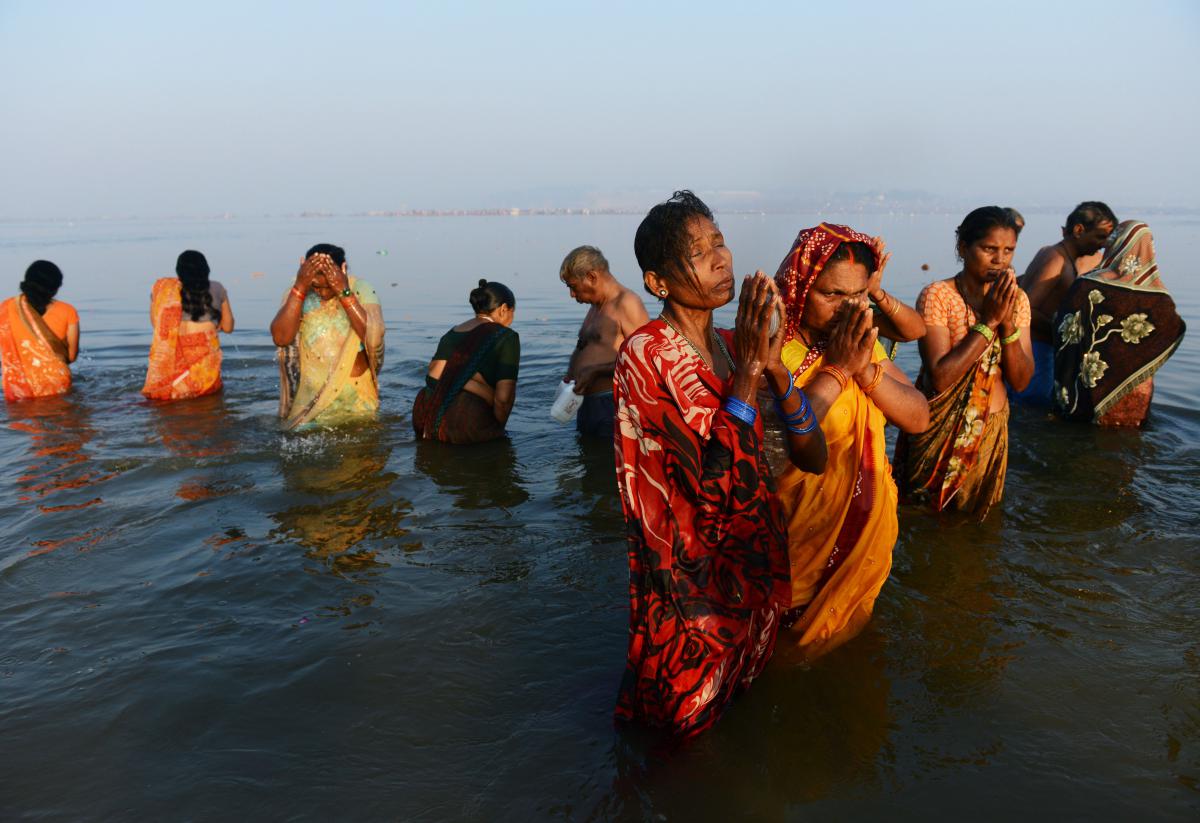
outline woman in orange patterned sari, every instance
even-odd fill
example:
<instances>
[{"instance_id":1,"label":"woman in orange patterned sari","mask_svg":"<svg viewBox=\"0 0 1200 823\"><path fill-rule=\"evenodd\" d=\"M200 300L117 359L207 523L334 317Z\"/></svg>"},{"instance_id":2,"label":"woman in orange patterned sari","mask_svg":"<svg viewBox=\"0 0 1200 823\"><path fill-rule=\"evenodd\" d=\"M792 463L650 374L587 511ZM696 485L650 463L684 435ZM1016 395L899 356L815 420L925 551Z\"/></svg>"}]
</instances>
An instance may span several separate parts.
<instances>
[{"instance_id":1,"label":"woman in orange patterned sari","mask_svg":"<svg viewBox=\"0 0 1200 823\"><path fill-rule=\"evenodd\" d=\"M53 299L64 280L61 271L54 263L39 260L30 265L21 284L21 295L0 302L0 361L3 369L2 380L6 401L13 401L66 394L71 388L71 373L68 365L77 358L79 339L79 319L76 310L69 304Z\"/></svg>"},{"instance_id":2,"label":"woman in orange patterned sari","mask_svg":"<svg viewBox=\"0 0 1200 823\"><path fill-rule=\"evenodd\" d=\"M153 332L148 369L142 392L147 398L166 401L194 398L221 391L221 352L217 332L232 333L234 320L225 289L219 282L209 280L210 268L201 252L189 250L180 254L176 267L177 278L162 278L155 283L152 290L150 310Z\"/></svg>"},{"instance_id":3,"label":"woman in orange patterned sari","mask_svg":"<svg viewBox=\"0 0 1200 823\"><path fill-rule=\"evenodd\" d=\"M888 421L910 432L922 432L928 423L928 403L883 351L867 300L870 285L878 283L887 258L880 242L844 226L825 224L801 231L776 276L787 310L782 361L809 398L828 445L828 465L823 475L810 474L789 466L779 478L779 494L788 522L792 609L784 622L803 657L811 660L853 638L868 623L876 598L888 576L898 527L896 489L886 457L884 427ZM913 312L889 295L889 316Z\"/></svg>"},{"instance_id":4,"label":"woman in orange patterned sari","mask_svg":"<svg viewBox=\"0 0 1200 823\"><path fill-rule=\"evenodd\" d=\"M931 425L925 433L898 437L895 455L895 475L903 499L930 505L937 512L951 508L970 513L981 521L1002 496L1006 470L1009 411L1005 383L1021 392L1033 377L1033 360L1029 332L1031 316L1029 299L1017 285L1011 263L1019 231L1010 210L990 205L970 212L956 231L958 253L964 269L954 277L927 285L920 294L916 307L926 321L927 333L921 342L922 368L916 384L929 399Z\"/></svg>"}]
</instances>

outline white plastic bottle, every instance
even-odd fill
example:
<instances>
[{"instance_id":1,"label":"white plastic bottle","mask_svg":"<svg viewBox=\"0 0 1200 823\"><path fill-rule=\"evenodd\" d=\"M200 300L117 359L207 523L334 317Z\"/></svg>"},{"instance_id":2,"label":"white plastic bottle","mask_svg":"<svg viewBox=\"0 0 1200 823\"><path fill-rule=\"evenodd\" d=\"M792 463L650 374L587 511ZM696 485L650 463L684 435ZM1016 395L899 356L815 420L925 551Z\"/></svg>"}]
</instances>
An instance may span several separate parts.
<instances>
[{"instance_id":1,"label":"white plastic bottle","mask_svg":"<svg viewBox=\"0 0 1200 823\"><path fill-rule=\"evenodd\" d=\"M550 416L560 423L569 423L575 416L584 398L574 392L575 380L560 382L556 396L550 410Z\"/></svg>"}]
</instances>

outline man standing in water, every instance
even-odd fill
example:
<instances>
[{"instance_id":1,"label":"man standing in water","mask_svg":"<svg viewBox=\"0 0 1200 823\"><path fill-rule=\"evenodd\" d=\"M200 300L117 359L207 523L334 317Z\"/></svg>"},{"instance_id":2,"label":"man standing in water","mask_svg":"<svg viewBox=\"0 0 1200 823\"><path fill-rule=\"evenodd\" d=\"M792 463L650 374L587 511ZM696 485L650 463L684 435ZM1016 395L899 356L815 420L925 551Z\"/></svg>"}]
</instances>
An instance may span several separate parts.
<instances>
[{"instance_id":1,"label":"man standing in water","mask_svg":"<svg viewBox=\"0 0 1200 823\"><path fill-rule=\"evenodd\" d=\"M1095 268L1099 261L1097 255L1103 248L1118 222L1112 210L1104 202L1088 201L1080 204L1071 212L1062 231L1063 238L1059 243L1039 249L1018 285L1028 294L1032 313L1031 333L1035 368L1035 373L1026 390L1013 395L1017 401L1035 405L1049 405L1053 387L1054 359L1052 322L1061 302L1078 275Z\"/></svg>"},{"instance_id":2,"label":"man standing in water","mask_svg":"<svg viewBox=\"0 0 1200 823\"><path fill-rule=\"evenodd\" d=\"M612 389L612 380L617 354L625 338L650 320L640 297L615 279L610 271L608 262L598 248L582 245L570 252L560 266L560 279L568 288L572 298L590 307L580 329L576 348L571 358L564 382L575 380L575 393L585 396L577 417L577 430L583 435L612 439L615 410Z\"/></svg>"}]
</instances>

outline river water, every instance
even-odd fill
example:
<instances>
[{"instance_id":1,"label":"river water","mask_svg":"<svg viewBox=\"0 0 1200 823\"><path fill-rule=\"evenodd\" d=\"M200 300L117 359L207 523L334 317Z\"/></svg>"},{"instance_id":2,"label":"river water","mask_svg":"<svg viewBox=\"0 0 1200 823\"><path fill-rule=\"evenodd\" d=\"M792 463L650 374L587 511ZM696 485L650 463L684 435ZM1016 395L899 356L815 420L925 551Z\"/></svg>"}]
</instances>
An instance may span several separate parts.
<instances>
[{"instance_id":1,"label":"river water","mask_svg":"<svg viewBox=\"0 0 1200 823\"><path fill-rule=\"evenodd\" d=\"M583 314L556 279L562 255L582 242L601 246L624 283L637 286L632 216L255 219L0 224L0 267L12 291L33 258L53 259L67 276L60 296L80 309L84 337L72 395L0 410L0 818L565 819L795 819L954 814L989 820L1015 816L1192 819L1200 806L1200 412L1200 289L1186 255L1200 244L1196 217L1144 214L1155 233L1163 276L1193 332L1159 376L1152 419L1141 432L1102 431L1016 410L1005 503L984 525L948 521L903 507L894 569L866 632L808 669L780 655L711 733L665 759L613 731L610 714L623 665L627 624L627 570L610 444L582 443L546 415ZM267 326L307 246L322 240L346 246L352 271L378 288L388 325L381 420L358 428L285 437L276 430L277 372ZM523 361L509 440L465 449L414 443L408 412L439 334L470 314L465 297L480 275L507 283L517 294ZM224 341L226 390L220 397L154 407L139 397L149 343L148 288L184 248L202 249L230 294L239 329ZM887 237L895 254L884 284L911 303L924 282L953 273L953 216L823 215ZM719 215L739 271L774 270L797 231L817 215ZM1062 215L1028 214L1017 270L1056 236ZM915 376L916 345L905 345L897 361Z\"/></svg>"}]
</instances>

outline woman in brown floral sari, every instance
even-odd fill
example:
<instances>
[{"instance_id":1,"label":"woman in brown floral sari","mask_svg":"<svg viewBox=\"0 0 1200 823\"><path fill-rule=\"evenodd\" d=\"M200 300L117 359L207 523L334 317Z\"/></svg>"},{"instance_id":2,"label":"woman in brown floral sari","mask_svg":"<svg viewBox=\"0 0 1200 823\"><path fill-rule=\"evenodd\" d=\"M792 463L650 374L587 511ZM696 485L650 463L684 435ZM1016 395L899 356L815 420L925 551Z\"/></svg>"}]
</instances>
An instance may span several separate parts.
<instances>
[{"instance_id":1,"label":"woman in brown floral sari","mask_svg":"<svg viewBox=\"0 0 1200 823\"><path fill-rule=\"evenodd\" d=\"M1062 304L1055 321L1055 373L1054 404L1061 415L1069 420L1090 420L1105 426L1138 426L1145 420L1153 392L1153 374L1177 349L1186 328L1160 278L1151 234L1145 222L1127 221L1120 224L1099 268L1076 280Z\"/></svg>"},{"instance_id":2,"label":"woman in brown floral sari","mask_svg":"<svg viewBox=\"0 0 1200 823\"><path fill-rule=\"evenodd\" d=\"M1017 285L1011 264L1019 230L1010 210L990 205L970 212L956 231L957 251L964 267L956 276L927 285L916 302L928 330L920 342L922 366L916 385L929 399L930 426L924 433L898 436L893 469L902 500L929 504L936 512L951 508L970 513L982 520L1002 496L1007 464L1009 406L1005 382L1018 392L1026 387L1034 373L1029 331L1031 314L1028 298Z\"/></svg>"}]
</instances>

